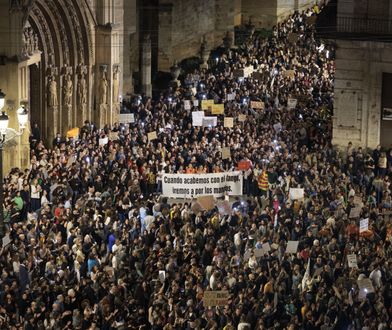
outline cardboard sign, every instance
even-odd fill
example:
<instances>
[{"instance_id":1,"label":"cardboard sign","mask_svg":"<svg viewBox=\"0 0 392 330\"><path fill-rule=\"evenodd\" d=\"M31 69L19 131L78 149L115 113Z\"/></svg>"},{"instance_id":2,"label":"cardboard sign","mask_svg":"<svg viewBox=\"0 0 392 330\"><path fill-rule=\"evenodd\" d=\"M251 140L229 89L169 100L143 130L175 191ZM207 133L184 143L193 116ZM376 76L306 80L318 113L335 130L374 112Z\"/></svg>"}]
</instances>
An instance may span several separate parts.
<instances>
[{"instance_id":1,"label":"cardboard sign","mask_svg":"<svg viewBox=\"0 0 392 330\"><path fill-rule=\"evenodd\" d=\"M295 77L295 71L293 70L285 70L287 71L283 71L285 72L283 73L285 77L288 77L292 79Z\"/></svg>"},{"instance_id":2,"label":"cardboard sign","mask_svg":"<svg viewBox=\"0 0 392 330\"><path fill-rule=\"evenodd\" d=\"M297 253L299 241L289 241L287 242L286 253Z\"/></svg>"},{"instance_id":3,"label":"cardboard sign","mask_svg":"<svg viewBox=\"0 0 392 330\"><path fill-rule=\"evenodd\" d=\"M302 188L290 188L289 192L289 196L291 200L296 200L303 199L304 197L304 189Z\"/></svg>"},{"instance_id":4,"label":"cardboard sign","mask_svg":"<svg viewBox=\"0 0 392 330\"><path fill-rule=\"evenodd\" d=\"M224 104L213 104L211 108L211 113L215 115L224 114Z\"/></svg>"},{"instance_id":5,"label":"cardboard sign","mask_svg":"<svg viewBox=\"0 0 392 330\"><path fill-rule=\"evenodd\" d=\"M219 210L220 215L224 216L226 215L230 215L232 212L231 208L230 203L229 201L223 200L224 201L219 201L217 204L218 212Z\"/></svg>"},{"instance_id":6,"label":"cardboard sign","mask_svg":"<svg viewBox=\"0 0 392 330\"><path fill-rule=\"evenodd\" d=\"M239 122L245 122L247 118L246 115L242 114L239 114L238 119Z\"/></svg>"},{"instance_id":7,"label":"cardboard sign","mask_svg":"<svg viewBox=\"0 0 392 330\"><path fill-rule=\"evenodd\" d=\"M228 301L230 297L229 292L225 290L220 290L222 291L204 291L203 302L204 306L211 306L209 307L216 306L224 306L228 304Z\"/></svg>"},{"instance_id":8,"label":"cardboard sign","mask_svg":"<svg viewBox=\"0 0 392 330\"><path fill-rule=\"evenodd\" d=\"M288 109L293 109L297 106L298 100L294 98L289 98L287 102Z\"/></svg>"},{"instance_id":9,"label":"cardboard sign","mask_svg":"<svg viewBox=\"0 0 392 330\"><path fill-rule=\"evenodd\" d=\"M369 218L364 219L360 220L359 234L360 233L367 231L368 231L369 222Z\"/></svg>"},{"instance_id":10,"label":"cardboard sign","mask_svg":"<svg viewBox=\"0 0 392 330\"><path fill-rule=\"evenodd\" d=\"M260 101L251 101L250 103L250 107L254 109L263 110L264 110L265 106L264 102Z\"/></svg>"},{"instance_id":11,"label":"cardboard sign","mask_svg":"<svg viewBox=\"0 0 392 330\"><path fill-rule=\"evenodd\" d=\"M214 104L214 100L202 100L201 105L202 110L208 110L210 106L212 108Z\"/></svg>"},{"instance_id":12,"label":"cardboard sign","mask_svg":"<svg viewBox=\"0 0 392 330\"><path fill-rule=\"evenodd\" d=\"M361 214L362 208L360 207L354 207L356 208L352 208L350 211L349 217L350 219L355 218L359 218L360 214Z\"/></svg>"},{"instance_id":13,"label":"cardboard sign","mask_svg":"<svg viewBox=\"0 0 392 330\"><path fill-rule=\"evenodd\" d=\"M202 126L205 127L216 127L217 125L217 117L213 117L211 116L209 117L204 117L202 121Z\"/></svg>"},{"instance_id":14,"label":"cardboard sign","mask_svg":"<svg viewBox=\"0 0 392 330\"><path fill-rule=\"evenodd\" d=\"M224 120L224 127L227 128L233 128L234 124L234 118L232 117L225 117Z\"/></svg>"},{"instance_id":15,"label":"cardboard sign","mask_svg":"<svg viewBox=\"0 0 392 330\"><path fill-rule=\"evenodd\" d=\"M215 201L213 196L201 196L197 198L197 201L199 204L203 209L208 211L214 209L215 205Z\"/></svg>"},{"instance_id":16,"label":"cardboard sign","mask_svg":"<svg viewBox=\"0 0 392 330\"><path fill-rule=\"evenodd\" d=\"M109 137L108 135L109 140L114 141L119 139L119 135L118 132L109 132Z\"/></svg>"},{"instance_id":17,"label":"cardboard sign","mask_svg":"<svg viewBox=\"0 0 392 330\"><path fill-rule=\"evenodd\" d=\"M222 159L231 159L231 151L229 147L226 147L222 148Z\"/></svg>"},{"instance_id":18,"label":"cardboard sign","mask_svg":"<svg viewBox=\"0 0 392 330\"><path fill-rule=\"evenodd\" d=\"M241 160L238 164L238 170L245 171L247 171L251 166L251 162L248 160Z\"/></svg>"},{"instance_id":19,"label":"cardboard sign","mask_svg":"<svg viewBox=\"0 0 392 330\"><path fill-rule=\"evenodd\" d=\"M357 261L357 259L356 254L349 254L351 255L347 255L348 266L351 268L358 268Z\"/></svg>"},{"instance_id":20,"label":"cardboard sign","mask_svg":"<svg viewBox=\"0 0 392 330\"><path fill-rule=\"evenodd\" d=\"M264 243L262 246L263 249L265 253L267 253L271 251L271 247L269 243Z\"/></svg>"},{"instance_id":21,"label":"cardboard sign","mask_svg":"<svg viewBox=\"0 0 392 330\"><path fill-rule=\"evenodd\" d=\"M363 204L362 197L358 196L354 196L354 203L356 206L363 207Z\"/></svg>"},{"instance_id":22,"label":"cardboard sign","mask_svg":"<svg viewBox=\"0 0 392 330\"><path fill-rule=\"evenodd\" d=\"M135 118L133 113L129 113L131 114L120 114L119 117L119 122L123 124L127 124L136 122L135 121Z\"/></svg>"},{"instance_id":23,"label":"cardboard sign","mask_svg":"<svg viewBox=\"0 0 392 330\"><path fill-rule=\"evenodd\" d=\"M197 214L203 211L203 207L197 202L196 202L192 204L191 209L194 214Z\"/></svg>"},{"instance_id":24,"label":"cardboard sign","mask_svg":"<svg viewBox=\"0 0 392 330\"><path fill-rule=\"evenodd\" d=\"M154 132L149 132L148 135L148 141L152 141L156 139L157 139L157 135L156 131L152 131Z\"/></svg>"},{"instance_id":25,"label":"cardboard sign","mask_svg":"<svg viewBox=\"0 0 392 330\"><path fill-rule=\"evenodd\" d=\"M293 32L289 34L288 37L289 42L290 42L294 44L298 41L298 39L299 35L296 33Z\"/></svg>"},{"instance_id":26,"label":"cardboard sign","mask_svg":"<svg viewBox=\"0 0 392 330\"><path fill-rule=\"evenodd\" d=\"M254 80L255 79L259 81L262 81L263 79L263 74L261 72L255 71L257 72L253 72L252 76Z\"/></svg>"},{"instance_id":27,"label":"cardboard sign","mask_svg":"<svg viewBox=\"0 0 392 330\"><path fill-rule=\"evenodd\" d=\"M233 77L236 78L241 78L245 77L245 74L243 69L235 69L233 72Z\"/></svg>"},{"instance_id":28,"label":"cardboard sign","mask_svg":"<svg viewBox=\"0 0 392 330\"><path fill-rule=\"evenodd\" d=\"M104 145L108 144L109 140L108 137L104 137L106 138L100 138L99 141L99 146L106 146Z\"/></svg>"},{"instance_id":29,"label":"cardboard sign","mask_svg":"<svg viewBox=\"0 0 392 330\"><path fill-rule=\"evenodd\" d=\"M187 110L191 110L191 104L190 100L184 100L184 109Z\"/></svg>"},{"instance_id":30,"label":"cardboard sign","mask_svg":"<svg viewBox=\"0 0 392 330\"><path fill-rule=\"evenodd\" d=\"M260 249L255 249L253 250L254 254L254 256L258 259L264 256L265 253L263 249L262 248Z\"/></svg>"},{"instance_id":31,"label":"cardboard sign","mask_svg":"<svg viewBox=\"0 0 392 330\"><path fill-rule=\"evenodd\" d=\"M201 126L203 125L204 111L193 111L192 114L192 118L193 126L196 127Z\"/></svg>"}]
</instances>

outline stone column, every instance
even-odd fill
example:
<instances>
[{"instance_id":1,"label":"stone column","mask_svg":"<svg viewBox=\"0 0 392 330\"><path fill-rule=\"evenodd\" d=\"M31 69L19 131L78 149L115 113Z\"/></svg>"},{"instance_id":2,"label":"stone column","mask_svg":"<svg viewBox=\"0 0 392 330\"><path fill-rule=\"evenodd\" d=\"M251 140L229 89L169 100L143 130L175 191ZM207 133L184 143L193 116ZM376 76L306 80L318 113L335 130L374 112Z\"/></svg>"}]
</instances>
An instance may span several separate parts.
<instances>
[{"instance_id":1,"label":"stone column","mask_svg":"<svg viewBox=\"0 0 392 330\"><path fill-rule=\"evenodd\" d=\"M146 35L143 41L142 48L142 62L141 75L142 91L147 95L145 96L151 97L152 95L151 73L151 40L149 35Z\"/></svg>"}]
</instances>

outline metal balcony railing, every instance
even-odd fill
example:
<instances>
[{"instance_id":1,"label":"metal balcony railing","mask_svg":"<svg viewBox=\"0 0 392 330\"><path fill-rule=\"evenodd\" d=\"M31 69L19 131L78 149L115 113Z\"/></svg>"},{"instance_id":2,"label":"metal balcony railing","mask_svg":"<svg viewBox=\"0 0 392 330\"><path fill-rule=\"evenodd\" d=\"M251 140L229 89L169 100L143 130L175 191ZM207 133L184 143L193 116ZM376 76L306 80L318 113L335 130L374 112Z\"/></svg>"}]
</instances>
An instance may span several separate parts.
<instances>
[{"instance_id":1,"label":"metal balcony railing","mask_svg":"<svg viewBox=\"0 0 392 330\"><path fill-rule=\"evenodd\" d=\"M337 16L337 32L346 33L370 34L383 35L388 35L392 34L392 20L388 19L372 18L361 18L346 16Z\"/></svg>"}]
</instances>

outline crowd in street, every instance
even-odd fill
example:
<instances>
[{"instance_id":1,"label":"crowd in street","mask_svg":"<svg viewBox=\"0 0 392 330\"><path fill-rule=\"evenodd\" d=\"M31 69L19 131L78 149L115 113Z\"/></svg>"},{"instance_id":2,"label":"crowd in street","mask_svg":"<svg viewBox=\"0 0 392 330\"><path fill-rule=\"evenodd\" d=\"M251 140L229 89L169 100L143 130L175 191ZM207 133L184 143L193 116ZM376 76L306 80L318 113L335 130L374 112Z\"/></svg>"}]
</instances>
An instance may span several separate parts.
<instances>
[{"instance_id":1,"label":"crowd in street","mask_svg":"<svg viewBox=\"0 0 392 330\"><path fill-rule=\"evenodd\" d=\"M331 141L331 116L333 111L334 45L315 39L312 19L319 9L313 8L301 13L297 12L274 28L270 37L263 39L254 30L242 46L223 50L212 66L189 74L180 86L170 88L157 99L140 96L128 106L136 119L134 123L98 129L89 121L82 127L78 139L57 137L49 147L41 141L38 127L31 131L31 166L28 170L13 169L6 179L4 208L6 231L0 251L0 329L225 329L370 329L392 329L392 238L391 209L392 149L365 150L348 142L344 151L333 148ZM161 195L163 173L213 173L235 171L242 160L250 162L250 168L243 171L243 195L235 198L230 214L224 214L217 208L195 211L190 200L171 200ZM199 109L203 98L225 104L225 115L219 115L217 127L194 127L191 112ZM228 291L229 297L222 306L208 306L203 299L205 291ZM239 78L234 72L250 66L259 74ZM304 198L292 200L289 195L290 188L304 188ZM298 241L296 252L287 253L288 241ZM234 127L224 127L224 116L235 118ZM263 101L264 109L252 109L251 101ZM222 148L230 147L230 158L222 159ZM368 218L368 229L360 232L360 221ZM149 132L157 132L157 139L146 138ZM262 176L268 181L266 187L259 182ZM191 101L190 109L185 107L186 99ZM245 115L245 121L238 121L239 115ZM289 99L297 100L289 107Z\"/></svg>"}]
</instances>

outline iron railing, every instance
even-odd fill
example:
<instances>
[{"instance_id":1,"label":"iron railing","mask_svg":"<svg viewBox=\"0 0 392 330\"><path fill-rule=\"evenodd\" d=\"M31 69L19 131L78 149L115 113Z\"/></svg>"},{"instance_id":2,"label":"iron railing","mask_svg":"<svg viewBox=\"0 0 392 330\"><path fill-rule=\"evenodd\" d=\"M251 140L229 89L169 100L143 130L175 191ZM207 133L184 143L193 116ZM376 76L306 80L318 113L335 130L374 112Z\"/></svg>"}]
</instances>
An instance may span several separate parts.
<instances>
[{"instance_id":1,"label":"iron railing","mask_svg":"<svg viewBox=\"0 0 392 330\"><path fill-rule=\"evenodd\" d=\"M372 18L361 18L349 16L337 16L337 32L348 33L376 34L379 35L387 35L392 34L392 20L388 19Z\"/></svg>"}]
</instances>

